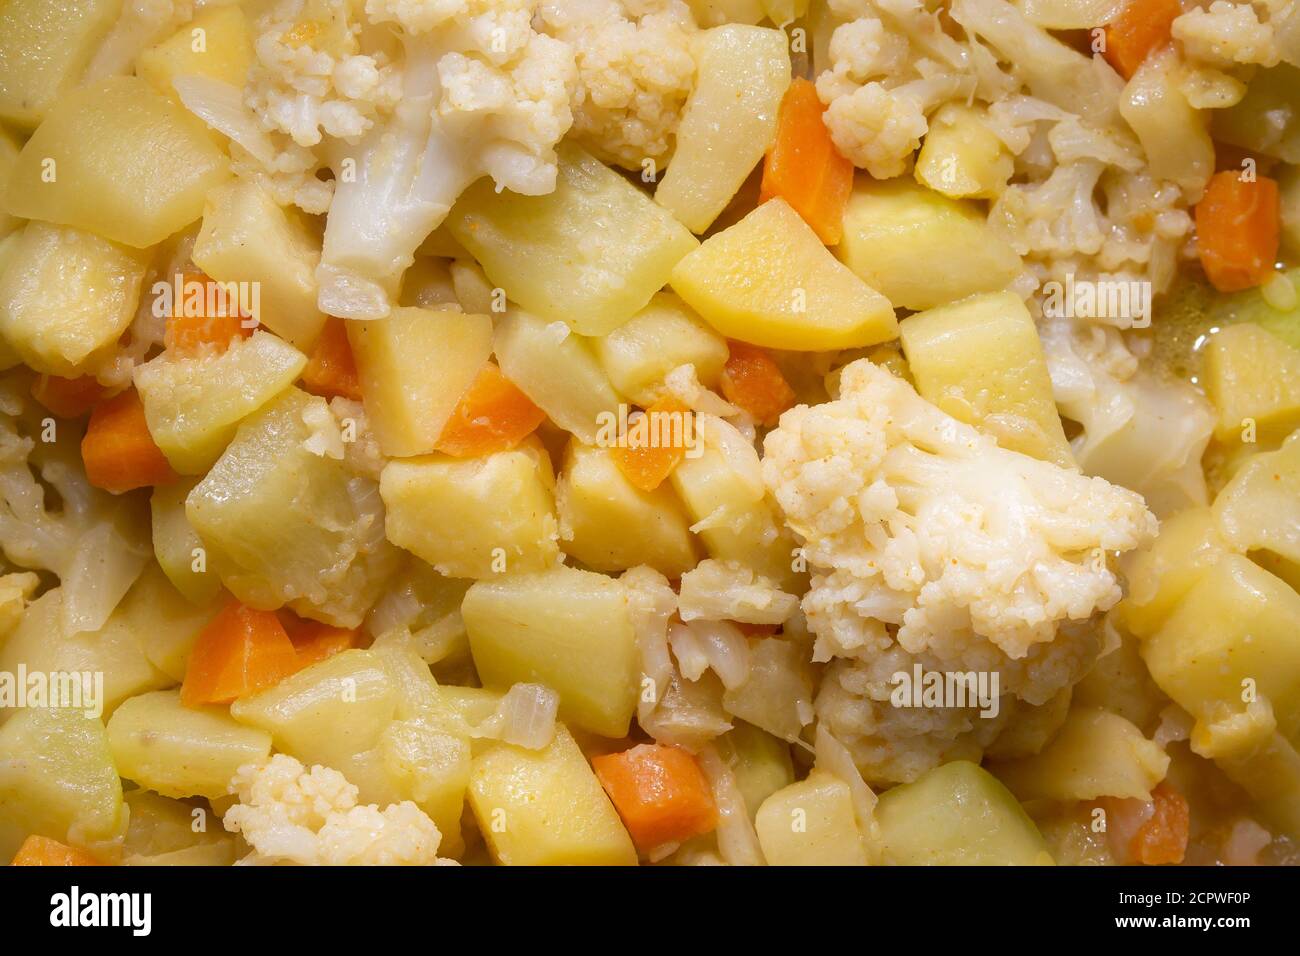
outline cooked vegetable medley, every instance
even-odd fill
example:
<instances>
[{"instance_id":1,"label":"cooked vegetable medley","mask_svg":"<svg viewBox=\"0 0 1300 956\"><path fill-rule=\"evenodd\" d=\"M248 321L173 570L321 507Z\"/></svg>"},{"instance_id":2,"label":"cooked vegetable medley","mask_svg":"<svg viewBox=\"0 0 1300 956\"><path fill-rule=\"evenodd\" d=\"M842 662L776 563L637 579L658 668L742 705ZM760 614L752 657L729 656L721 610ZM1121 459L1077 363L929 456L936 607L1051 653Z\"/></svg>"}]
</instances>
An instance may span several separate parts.
<instances>
[{"instance_id":1,"label":"cooked vegetable medley","mask_svg":"<svg viewBox=\"0 0 1300 956\"><path fill-rule=\"evenodd\" d=\"M0 858L18 865L453 864L551 865L1284 864L1300 854L1300 0L0 0Z\"/></svg>"}]
</instances>

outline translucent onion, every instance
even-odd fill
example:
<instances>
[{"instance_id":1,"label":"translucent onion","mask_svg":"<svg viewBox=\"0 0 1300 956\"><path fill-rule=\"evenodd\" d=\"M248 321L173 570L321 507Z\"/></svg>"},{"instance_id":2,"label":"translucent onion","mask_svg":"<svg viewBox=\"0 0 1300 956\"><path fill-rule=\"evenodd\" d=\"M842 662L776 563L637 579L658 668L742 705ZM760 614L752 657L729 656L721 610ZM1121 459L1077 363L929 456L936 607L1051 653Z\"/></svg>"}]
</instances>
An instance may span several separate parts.
<instances>
[{"instance_id":1,"label":"translucent onion","mask_svg":"<svg viewBox=\"0 0 1300 956\"><path fill-rule=\"evenodd\" d=\"M701 769L710 783L718 815L716 834L719 853L725 863L735 866L747 866L766 865L754 826L750 819L747 807L734 775L713 745L703 747L697 757Z\"/></svg>"},{"instance_id":2,"label":"translucent onion","mask_svg":"<svg viewBox=\"0 0 1300 956\"><path fill-rule=\"evenodd\" d=\"M470 731L471 736L478 738L491 738L528 749L539 750L549 745L554 736L559 699L558 694L544 685L529 683L516 683L504 695L492 716Z\"/></svg>"},{"instance_id":3,"label":"translucent onion","mask_svg":"<svg viewBox=\"0 0 1300 956\"><path fill-rule=\"evenodd\" d=\"M275 162L276 149L269 135L259 125L255 115L245 107L242 90L230 84L198 75L176 77L172 83L184 106L211 127L229 138L243 148L260 163L269 167Z\"/></svg>"}]
</instances>

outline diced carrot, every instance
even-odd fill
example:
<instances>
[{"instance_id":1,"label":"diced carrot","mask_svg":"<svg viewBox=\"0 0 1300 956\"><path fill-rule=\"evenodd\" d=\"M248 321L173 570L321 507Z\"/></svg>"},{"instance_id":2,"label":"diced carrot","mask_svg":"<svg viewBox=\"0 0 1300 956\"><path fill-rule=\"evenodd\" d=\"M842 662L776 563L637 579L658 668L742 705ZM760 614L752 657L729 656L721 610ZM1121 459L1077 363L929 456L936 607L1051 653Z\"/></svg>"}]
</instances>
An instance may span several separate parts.
<instances>
[{"instance_id":1,"label":"diced carrot","mask_svg":"<svg viewBox=\"0 0 1300 956\"><path fill-rule=\"evenodd\" d=\"M255 610L232 599L200 633L191 652L181 690L181 701L188 706L228 703L242 696L271 687L299 669L298 654L276 612Z\"/></svg>"},{"instance_id":2,"label":"diced carrot","mask_svg":"<svg viewBox=\"0 0 1300 956\"><path fill-rule=\"evenodd\" d=\"M90 410L106 396L107 389L98 383L93 376L83 376L75 378L64 378L43 373L32 383L31 392L34 399L55 415L62 418L79 418Z\"/></svg>"},{"instance_id":3,"label":"diced carrot","mask_svg":"<svg viewBox=\"0 0 1300 956\"><path fill-rule=\"evenodd\" d=\"M643 419L631 425L627 443L613 449L615 462L628 481L643 491L653 491L666 479L684 457L689 440L688 427L693 427L693 420L687 407L672 397L658 400L645 410Z\"/></svg>"},{"instance_id":4,"label":"diced carrot","mask_svg":"<svg viewBox=\"0 0 1300 956\"><path fill-rule=\"evenodd\" d=\"M1105 59L1126 79L1131 78L1150 53L1170 42L1172 23L1183 12L1178 0L1129 0L1117 16L1105 29Z\"/></svg>"},{"instance_id":5,"label":"diced carrot","mask_svg":"<svg viewBox=\"0 0 1300 956\"><path fill-rule=\"evenodd\" d=\"M642 744L623 752L593 757L591 762L597 777L612 801L637 847L644 853L666 844L679 843L715 829L717 821L716 808L708 782L693 757L680 748L656 744Z\"/></svg>"},{"instance_id":6,"label":"diced carrot","mask_svg":"<svg viewBox=\"0 0 1300 956\"><path fill-rule=\"evenodd\" d=\"M547 415L507 378L495 363L487 362L453 410L436 444L437 451L457 457L475 457L512 448L539 427Z\"/></svg>"},{"instance_id":7,"label":"diced carrot","mask_svg":"<svg viewBox=\"0 0 1300 956\"><path fill-rule=\"evenodd\" d=\"M328 398L341 397L361 401L362 395L354 358L343 320L331 317L326 323L312 351L302 376L304 386L308 392Z\"/></svg>"},{"instance_id":8,"label":"diced carrot","mask_svg":"<svg viewBox=\"0 0 1300 956\"><path fill-rule=\"evenodd\" d=\"M729 345L730 355L722 373L721 388L727 400L750 413L756 421L768 426L776 425L780 415L795 404L795 395L776 363L764 349L733 340Z\"/></svg>"},{"instance_id":9,"label":"diced carrot","mask_svg":"<svg viewBox=\"0 0 1300 956\"><path fill-rule=\"evenodd\" d=\"M82 457L90 485L118 494L138 488L167 483L177 477L149 432L142 402L135 389L131 388L98 404L93 408L81 446Z\"/></svg>"},{"instance_id":10,"label":"diced carrot","mask_svg":"<svg viewBox=\"0 0 1300 956\"><path fill-rule=\"evenodd\" d=\"M336 627L313 620L302 618L288 610L282 610L277 614L295 650L298 670L314 664L343 651L360 646L360 636L358 630Z\"/></svg>"},{"instance_id":11,"label":"diced carrot","mask_svg":"<svg viewBox=\"0 0 1300 956\"><path fill-rule=\"evenodd\" d=\"M220 286L201 273L184 275L182 289L187 290L197 283L205 291L201 310L196 310L183 300L173 303L172 313L165 320L164 344L167 351L177 355L192 355L209 346L223 352L234 339L250 337L254 330L240 311L236 302L232 302L222 291ZM214 308L208 309L207 293L211 288Z\"/></svg>"},{"instance_id":12,"label":"diced carrot","mask_svg":"<svg viewBox=\"0 0 1300 956\"><path fill-rule=\"evenodd\" d=\"M1182 863L1188 842L1190 816L1188 803L1182 794L1166 783L1162 782L1152 790L1154 809L1151 815L1135 834L1130 843L1130 853L1136 862L1147 865L1174 864Z\"/></svg>"},{"instance_id":13,"label":"diced carrot","mask_svg":"<svg viewBox=\"0 0 1300 956\"><path fill-rule=\"evenodd\" d=\"M802 217L826 245L837 245L842 237L844 211L852 190L854 171L852 163L838 152L823 121L824 106L819 99L814 83L798 77L790 85L779 108L776 138L765 159L759 201L764 202L776 196L784 198Z\"/></svg>"},{"instance_id":14,"label":"diced carrot","mask_svg":"<svg viewBox=\"0 0 1300 956\"><path fill-rule=\"evenodd\" d=\"M1240 171L1223 171L1212 176L1202 198L1195 209L1197 251L1203 268L1212 285L1221 292L1234 292L1260 285L1272 276L1278 253L1280 234L1280 200L1277 182L1263 175L1244 180Z\"/></svg>"},{"instance_id":15,"label":"diced carrot","mask_svg":"<svg viewBox=\"0 0 1300 956\"><path fill-rule=\"evenodd\" d=\"M24 841L11 862L11 866L98 866L102 865L94 856L82 850L67 845L53 839L37 835L30 835Z\"/></svg>"}]
</instances>

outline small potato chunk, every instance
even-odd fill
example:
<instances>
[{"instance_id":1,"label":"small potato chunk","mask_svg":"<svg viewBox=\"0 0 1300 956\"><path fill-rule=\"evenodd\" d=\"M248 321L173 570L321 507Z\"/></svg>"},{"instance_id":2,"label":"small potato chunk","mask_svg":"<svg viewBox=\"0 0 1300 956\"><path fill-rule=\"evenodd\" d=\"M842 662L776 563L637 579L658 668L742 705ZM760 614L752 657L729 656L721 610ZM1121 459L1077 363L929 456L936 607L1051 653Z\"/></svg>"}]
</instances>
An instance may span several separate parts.
<instances>
[{"instance_id":1,"label":"small potato chunk","mask_svg":"<svg viewBox=\"0 0 1300 956\"><path fill-rule=\"evenodd\" d=\"M56 100L77 83L96 50L122 11L123 0L7 0L0 8L0 119L25 128L35 127Z\"/></svg>"},{"instance_id":2,"label":"small potato chunk","mask_svg":"<svg viewBox=\"0 0 1300 956\"><path fill-rule=\"evenodd\" d=\"M890 302L837 261L798 214L779 196L761 205L735 225L716 234L675 266L671 279L673 289L721 335L760 346L799 351L822 351L860 347L895 339L898 326Z\"/></svg>"},{"instance_id":3,"label":"small potato chunk","mask_svg":"<svg viewBox=\"0 0 1300 956\"><path fill-rule=\"evenodd\" d=\"M498 192L488 178L467 189L446 220L453 235L479 262L490 280L521 306L549 320L566 322L582 335L597 335L613 330L642 308L667 281L672 266L698 244L686 228L629 182L572 143L560 144L557 189L545 196L524 196L508 191Z\"/></svg>"},{"instance_id":4,"label":"small potato chunk","mask_svg":"<svg viewBox=\"0 0 1300 956\"><path fill-rule=\"evenodd\" d=\"M157 563L174 588L194 605L206 605L214 599L222 586L216 568L209 567L203 543L186 516L185 501L200 478L178 480L155 488L150 498L152 540Z\"/></svg>"},{"instance_id":5,"label":"small potato chunk","mask_svg":"<svg viewBox=\"0 0 1300 956\"><path fill-rule=\"evenodd\" d=\"M884 181L859 178L844 215L844 236L835 253L853 272L899 307L915 310L929 309L981 292L1002 291L1022 270L1021 260L1011 246L992 235L979 209L903 179Z\"/></svg>"},{"instance_id":6,"label":"small potato chunk","mask_svg":"<svg viewBox=\"0 0 1300 956\"><path fill-rule=\"evenodd\" d=\"M1289 437L1278 451L1252 456L1220 492L1213 505L1217 526L1224 537L1236 549L1244 552L1265 549L1292 563L1300 563L1300 431Z\"/></svg>"},{"instance_id":7,"label":"small potato chunk","mask_svg":"<svg viewBox=\"0 0 1300 956\"><path fill-rule=\"evenodd\" d=\"M223 707L190 708L182 705L178 689L142 694L122 703L108 723L107 733L113 759L121 776L164 796L217 798L229 794L229 785L239 767L249 763L262 763L269 757L272 741L270 733L236 723Z\"/></svg>"},{"instance_id":8,"label":"small potato chunk","mask_svg":"<svg viewBox=\"0 0 1300 956\"><path fill-rule=\"evenodd\" d=\"M1300 425L1300 351L1288 345L1275 335L1251 323L1241 323L1224 328L1210 338L1205 354L1204 385L1208 396L1219 413L1214 435L1222 441L1240 437L1253 422L1257 440L1284 437Z\"/></svg>"},{"instance_id":9,"label":"small potato chunk","mask_svg":"<svg viewBox=\"0 0 1300 956\"><path fill-rule=\"evenodd\" d=\"M1215 168L1215 149L1201 112L1191 106L1179 88L1178 73L1183 67L1173 50L1169 49L1160 55L1148 57L1126 85L1120 97L1119 112L1141 142L1151 174L1159 179L1177 183L1189 198L1198 199Z\"/></svg>"},{"instance_id":10,"label":"small potato chunk","mask_svg":"<svg viewBox=\"0 0 1300 956\"><path fill-rule=\"evenodd\" d=\"M446 576L461 578L486 578L501 574L542 570L558 560L557 531L553 494L554 480L548 456L538 442L530 439L516 448L476 458L460 459L439 455L389 462L381 473L380 490L387 512L386 531L389 541L415 554Z\"/></svg>"},{"instance_id":11,"label":"small potato chunk","mask_svg":"<svg viewBox=\"0 0 1300 956\"><path fill-rule=\"evenodd\" d=\"M242 88L255 56L247 16L237 5L204 8L198 12L194 19L168 38L141 53L136 63L136 73L161 94L176 97L171 81L178 76L203 76Z\"/></svg>"},{"instance_id":12,"label":"small potato chunk","mask_svg":"<svg viewBox=\"0 0 1300 956\"><path fill-rule=\"evenodd\" d=\"M729 354L726 341L716 333L676 296L669 293L657 293L649 304L618 329L592 340L597 357L614 388L642 408L648 407L663 395L665 376L674 369L687 364L694 366L698 380L707 387L716 388Z\"/></svg>"},{"instance_id":13,"label":"small potato chunk","mask_svg":"<svg viewBox=\"0 0 1300 956\"><path fill-rule=\"evenodd\" d=\"M1177 607L1187 593L1197 584L1203 573L1230 550L1219 532L1213 512L1206 507L1188 509L1161 523L1158 536L1148 548L1124 555L1121 559L1121 567L1128 586L1127 596L1119 608L1119 614L1126 628L1138 637L1146 637L1154 633Z\"/></svg>"},{"instance_id":14,"label":"small potato chunk","mask_svg":"<svg viewBox=\"0 0 1300 956\"><path fill-rule=\"evenodd\" d=\"M0 334L32 369L66 377L76 377L83 367L109 350L134 318L147 265L147 256L84 231L33 221L21 230L10 263L0 275Z\"/></svg>"},{"instance_id":15,"label":"small potato chunk","mask_svg":"<svg viewBox=\"0 0 1300 956\"><path fill-rule=\"evenodd\" d=\"M1072 469L1075 465L1054 400L1044 351L1033 320L1021 299L1013 293L988 293L914 315L901 322L900 333L909 368L921 396L954 417L992 435L1004 447Z\"/></svg>"},{"instance_id":16,"label":"small potato chunk","mask_svg":"<svg viewBox=\"0 0 1300 956\"><path fill-rule=\"evenodd\" d=\"M489 357L492 349L492 323L489 316L413 308L396 308L385 320L347 322L347 330L370 424L386 456L406 457L430 453L456 405Z\"/></svg>"},{"instance_id":17,"label":"small potato chunk","mask_svg":"<svg viewBox=\"0 0 1300 956\"><path fill-rule=\"evenodd\" d=\"M731 768L752 820L768 797L794 782L794 770L788 743L742 720L736 720L732 729L717 741L719 752Z\"/></svg>"},{"instance_id":18,"label":"small potato chunk","mask_svg":"<svg viewBox=\"0 0 1300 956\"><path fill-rule=\"evenodd\" d=\"M647 565L672 579L695 567L699 557L682 504L669 484L646 493L628 482L608 449L586 446L575 440L570 442L556 490L560 536L565 552L593 570L614 574L639 565Z\"/></svg>"},{"instance_id":19,"label":"small potato chunk","mask_svg":"<svg viewBox=\"0 0 1300 956\"><path fill-rule=\"evenodd\" d=\"M768 864L775 866L866 866L868 861L862 835L855 818L853 803L848 785L826 772L814 769L807 779L787 786L768 797L756 812L755 824L761 848Z\"/></svg>"},{"instance_id":20,"label":"small potato chunk","mask_svg":"<svg viewBox=\"0 0 1300 956\"><path fill-rule=\"evenodd\" d=\"M1300 112L1300 68L1290 63L1282 63L1274 67L1256 72L1248 85L1246 95L1232 107L1214 111L1213 136L1215 140L1233 145L1245 150L1277 158L1289 163L1300 163L1300 125L1295 118Z\"/></svg>"},{"instance_id":21,"label":"small potato chunk","mask_svg":"<svg viewBox=\"0 0 1300 956\"><path fill-rule=\"evenodd\" d=\"M259 297L254 316L265 327L300 348L307 351L316 340L326 320L317 306L317 285L315 273L320 258L321 238L294 212L278 206L268 193L254 182L240 180L213 190L207 197L202 224L193 247L192 259L208 276L219 281L245 281L258 283ZM236 8L218 8L217 12Z\"/></svg>"},{"instance_id":22,"label":"small potato chunk","mask_svg":"<svg viewBox=\"0 0 1300 956\"><path fill-rule=\"evenodd\" d=\"M201 217L206 194L230 176L228 159L216 144L203 122L135 77L113 77L72 92L60 99L25 145L11 175L5 200L10 214L77 227L136 248L153 246Z\"/></svg>"},{"instance_id":23,"label":"small potato chunk","mask_svg":"<svg viewBox=\"0 0 1300 956\"><path fill-rule=\"evenodd\" d=\"M639 658L623 585L618 581L596 573L561 566L547 571L479 582L470 588L461 607L476 668L485 687L503 690L518 682L541 682L560 694L560 714L565 720L594 733L613 738L625 737L636 704Z\"/></svg>"},{"instance_id":24,"label":"small potato chunk","mask_svg":"<svg viewBox=\"0 0 1300 956\"><path fill-rule=\"evenodd\" d=\"M118 608L125 627L135 636L146 660L173 682L179 683L183 681L190 652L199 634L220 609L212 599L201 605L194 605L175 589L158 566L150 562Z\"/></svg>"},{"instance_id":25,"label":"small potato chunk","mask_svg":"<svg viewBox=\"0 0 1300 956\"><path fill-rule=\"evenodd\" d=\"M560 724L552 743L539 752L508 745L497 746L473 761L469 790L469 803L494 859L501 865L535 866L560 865L635 865L638 859L631 839L571 734Z\"/></svg>"},{"instance_id":26,"label":"small potato chunk","mask_svg":"<svg viewBox=\"0 0 1300 956\"><path fill-rule=\"evenodd\" d=\"M20 142L9 132L0 126L0 185L6 181L17 159L20 149ZM6 237L22 226L23 220L7 213L0 201L0 238ZM0 255L0 275L6 267L4 255Z\"/></svg>"},{"instance_id":27,"label":"small potato chunk","mask_svg":"<svg viewBox=\"0 0 1300 956\"><path fill-rule=\"evenodd\" d=\"M941 108L932 119L916 161L915 176L918 182L950 198L995 198L1004 187L1014 170L1013 157L991 129L982 122L980 113L972 107L952 102Z\"/></svg>"},{"instance_id":28,"label":"small potato chunk","mask_svg":"<svg viewBox=\"0 0 1300 956\"><path fill-rule=\"evenodd\" d=\"M694 233L703 233L726 207L775 138L780 102L792 79L787 37L782 31L760 27L730 24L710 29L696 39L697 80L684 108L676 136L676 146L672 161L657 190L654 199Z\"/></svg>"}]
</instances>

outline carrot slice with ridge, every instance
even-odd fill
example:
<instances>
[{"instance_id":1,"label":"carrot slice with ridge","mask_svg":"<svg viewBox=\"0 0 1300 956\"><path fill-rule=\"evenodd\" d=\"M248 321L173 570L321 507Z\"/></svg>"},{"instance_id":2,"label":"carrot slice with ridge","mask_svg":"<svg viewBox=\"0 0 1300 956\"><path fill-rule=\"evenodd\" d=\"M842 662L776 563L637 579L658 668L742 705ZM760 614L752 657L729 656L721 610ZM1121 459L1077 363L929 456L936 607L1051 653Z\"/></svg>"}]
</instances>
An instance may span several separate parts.
<instances>
[{"instance_id":1,"label":"carrot slice with ridge","mask_svg":"<svg viewBox=\"0 0 1300 956\"><path fill-rule=\"evenodd\" d=\"M1190 813L1188 803L1181 793L1165 782L1161 782L1152 791L1154 806L1151 816L1143 823L1130 842L1130 853L1137 862L1148 865L1177 864L1183 862L1189 838Z\"/></svg>"},{"instance_id":2,"label":"carrot slice with ridge","mask_svg":"<svg viewBox=\"0 0 1300 956\"><path fill-rule=\"evenodd\" d=\"M232 599L200 633L191 652L181 690L181 701L188 706L228 703L238 698L273 686L299 669L299 656L276 612L256 610Z\"/></svg>"},{"instance_id":3,"label":"carrot slice with ridge","mask_svg":"<svg viewBox=\"0 0 1300 956\"><path fill-rule=\"evenodd\" d=\"M284 608L277 614L295 650L299 670L346 650L360 646L360 635L357 630L337 627L313 620L300 617Z\"/></svg>"}]
</instances>

